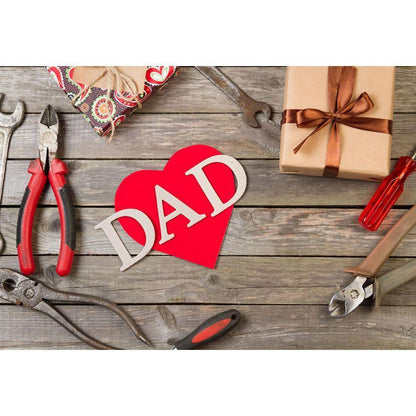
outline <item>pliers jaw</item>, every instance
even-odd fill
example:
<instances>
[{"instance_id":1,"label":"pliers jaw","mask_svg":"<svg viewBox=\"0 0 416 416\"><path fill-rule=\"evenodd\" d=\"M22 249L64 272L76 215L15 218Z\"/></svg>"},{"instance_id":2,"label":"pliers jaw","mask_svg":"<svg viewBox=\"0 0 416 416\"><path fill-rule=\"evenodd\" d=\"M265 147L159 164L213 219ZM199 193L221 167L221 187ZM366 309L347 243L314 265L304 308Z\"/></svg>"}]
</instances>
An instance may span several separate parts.
<instances>
[{"instance_id":1,"label":"pliers jaw","mask_svg":"<svg viewBox=\"0 0 416 416\"><path fill-rule=\"evenodd\" d=\"M34 307L42 300L41 287L39 287L37 282L9 269L0 269L0 297L12 303L30 308Z\"/></svg>"},{"instance_id":2,"label":"pliers jaw","mask_svg":"<svg viewBox=\"0 0 416 416\"><path fill-rule=\"evenodd\" d=\"M52 160L56 157L57 147L57 139L59 132L59 121L58 116L54 108L48 105L43 112L39 124L39 155L42 165L45 170L50 162Z\"/></svg>"},{"instance_id":3,"label":"pliers jaw","mask_svg":"<svg viewBox=\"0 0 416 416\"><path fill-rule=\"evenodd\" d=\"M15 304L40 312L45 313L81 340L85 342L92 347L100 349L117 349L96 339L83 332L54 307L50 301L86 303L103 306L119 315L131 329L135 336L147 345L152 346L150 342L144 335L131 316L117 305L103 298L76 293L66 292L51 288L41 282L39 282L12 270L6 269L0 269L0 298Z\"/></svg>"},{"instance_id":4,"label":"pliers jaw","mask_svg":"<svg viewBox=\"0 0 416 416\"><path fill-rule=\"evenodd\" d=\"M369 279L361 276L356 276L354 280L349 285L335 293L332 297L328 307L331 317L342 317L347 315L355 309L367 298L373 295L373 285Z\"/></svg>"},{"instance_id":5,"label":"pliers jaw","mask_svg":"<svg viewBox=\"0 0 416 416\"><path fill-rule=\"evenodd\" d=\"M35 269L32 244L32 233L35 211L44 186L48 180L55 196L59 212L61 227L61 242L56 271L61 276L65 276L70 272L76 243L75 222L75 214L69 189L66 180L66 175L68 171L67 164L56 157L58 142L59 124L57 112L49 104L41 115L39 123L39 158L30 162L28 172L32 175L26 188L19 211L17 229L17 250L21 271L26 275L32 274Z\"/></svg>"}]
</instances>

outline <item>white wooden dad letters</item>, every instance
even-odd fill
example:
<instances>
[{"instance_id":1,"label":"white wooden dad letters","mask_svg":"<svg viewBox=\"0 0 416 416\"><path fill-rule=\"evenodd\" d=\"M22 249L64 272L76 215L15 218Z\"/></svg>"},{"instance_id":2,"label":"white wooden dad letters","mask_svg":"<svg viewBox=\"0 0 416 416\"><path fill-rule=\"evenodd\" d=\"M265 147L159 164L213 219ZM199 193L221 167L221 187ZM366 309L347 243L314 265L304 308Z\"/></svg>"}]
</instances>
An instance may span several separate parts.
<instances>
[{"instance_id":1,"label":"white wooden dad letters","mask_svg":"<svg viewBox=\"0 0 416 416\"><path fill-rule=\"evenodd\" d=\"M187 171L186 170L185 175L193 175L198 183L213 209L211 217L216 216L237 202L244 193L247 185L247 177L243 167L237 160L230 156L226 155L215 155L206 159ZM95 229L102 229L117 253L122 263L120 270L124 271L142 259L149 253L155 242L155 229L149 217L143 212L137 209L124 209L111 215L95 226ZM155 191L161 236L159 244L163 244L176 236L172 233L169 233L167 229L167 223L178 216L183 215L189 220L187 227L191 227L206 218L206 214L200 214L165 189L159 185L155 185ZM236 179L236 190L232 198L225 202L221 200L207 177L203 169L207 166L214 163L222 163L232 170ZM112 222L123 217L128 217L133 219L139 223L144 230L146 241L141 251L135 256L131 256L114 227ZM163 208L163 201L175 208L170 214L165 215Z\"/></svg>"}]
</instances>

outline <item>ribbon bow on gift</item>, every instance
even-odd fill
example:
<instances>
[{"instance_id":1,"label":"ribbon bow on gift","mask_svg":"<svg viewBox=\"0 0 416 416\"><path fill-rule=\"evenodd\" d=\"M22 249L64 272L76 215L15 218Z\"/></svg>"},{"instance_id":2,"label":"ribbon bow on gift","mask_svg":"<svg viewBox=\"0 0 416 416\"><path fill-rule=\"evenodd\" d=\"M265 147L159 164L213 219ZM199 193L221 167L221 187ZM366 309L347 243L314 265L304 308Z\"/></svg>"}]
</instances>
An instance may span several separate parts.
<instances>
[{"instance_id":1,"label":"ribbon bow on gift","mask_svg":"<svg viewBox=\"0 0 416 416\"><path fill-rule=\"evenodd\" d=\"M318 109L310 108L300 110L292 109L284 110L282 117L282 123L296 123L298 128L307 128L314 127L316 128L293 149L295 155L310 137L331 123L327 149L325 168L322 176L337 176L339 169L341 157L341 148L339 128L339 124L343 124L353 128L370 131L391 134L392 128L392 120L368 117L357 117L372 109L374 105L368 94L364 92L356 99L352 101L352 96L355 83L356 71L356 67L328 67L328 103L329 111L323 111Z\"/></svg>"}]
</instances>

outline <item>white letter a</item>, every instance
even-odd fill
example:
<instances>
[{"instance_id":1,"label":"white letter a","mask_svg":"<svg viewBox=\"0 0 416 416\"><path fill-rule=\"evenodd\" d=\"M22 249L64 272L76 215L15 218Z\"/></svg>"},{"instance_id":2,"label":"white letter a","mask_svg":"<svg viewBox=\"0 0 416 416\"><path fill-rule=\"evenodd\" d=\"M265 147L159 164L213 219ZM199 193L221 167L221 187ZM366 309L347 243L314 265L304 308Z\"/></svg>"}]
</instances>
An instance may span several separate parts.
<instances>
[{"instance_id":1,"label":"white letter a","mask_svg":"<svg viewBox=\"0 0 416 416\"><path fill-rule=\"evenodd\" d=\"M206 214L199 214L187 205L160 186L156 184L155 190L159 220L160 225L161 237L159 244L163 244L175 237L174 233L169 234L167 230L167 222L181 215L185 216L190 221L187 225L188 228L194 225L206 217ZM165 216L163 206L163 202L165 202L172 206L176 210Z\"/></svg>"}]
</instances>

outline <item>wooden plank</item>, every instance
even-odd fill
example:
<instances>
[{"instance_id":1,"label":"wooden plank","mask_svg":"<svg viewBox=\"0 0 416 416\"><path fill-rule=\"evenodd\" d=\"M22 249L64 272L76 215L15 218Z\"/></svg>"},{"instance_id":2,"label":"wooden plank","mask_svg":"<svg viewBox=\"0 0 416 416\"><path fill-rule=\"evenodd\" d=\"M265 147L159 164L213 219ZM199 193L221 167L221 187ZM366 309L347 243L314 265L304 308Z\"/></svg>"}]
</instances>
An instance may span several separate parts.
<instances>
[{"instance_id":1,"label":"wooden plank","mask_svg":"<svg viewBox=\"0 0 416 416\"><path fill-rule=\"evenodd\" d=\"M344 272L342 268L356 266L362 259L358 258L278 257L233 257L221 256L214 271L182 260L166 256L150 256L137 265L123 272L119 272L119 259L113 256L76 256L70 276L63 278L55 273L56 256L40 256L35 258L37 272L32 276L59 290L73 291L108 298L118 303L135 304L219 303L224 304L294 304L326 305L334 292L350 283L352 276ZM416 305L416 279L399 288L383 298L383 305ZM413 259L407 258L393 258L388 261L381 271L381 274L403 265ZM16 256L0 256L0 268L18 269L18 262ZM1 299L0 303L7 303Z\"/></svg>"},{"instance_id":2,"label":"wooden plank","mask_svg":"<svg viewBox=\"0 0 416 416\"><path fill-rule=\"evenodd\" d=\"M149 113L238 113L240 109L197 71L191 67L183 67L180 74L145 105L143 112ZM40 113L47 103L51 104L60 112L76 112L70 101L61 90L43 67L0 67L0 90L8 95L3 107L4 111L13 111L16 100L21 99L25 101L28 112ZM255 99L268 102L276 112L281 112L284 92L285 67L227 67L222 70L228 75L250 95ZM416 106L416 97L414 88L416 84L416 67L398 67L396 74L395 112L415 112Z\"/></svg>"},{"instance_id":3,"label":"wooden plank","mask_svg":"<svg viewBox=\"0 0 416 416\"><path fill-rule=\"evenodd\" d=\"M357 220L360 210L355 209L295 208L235 208L232 215L221 252L222 255L303 256L366 256L380 239L407 210L397 209L392 210L378 231L370 233L359 225ZM114 254L114 250L103 231L93 229L97 224L114 212L114 208L76 208L77 228L77 253L92 255ZM60 228L59 216L56 208L39 208L36 213L34 231L34 254L57 254L59 246ZM16 254L15 236L18 208L2 208L1 213L2 222L1 231L6 243L4 254ZM394 256L414 256L416 251L416 229L413 229L394 252ZM119 230L131 254L139 252L140 246ZM159 256L158 252L151 252Z\"/></svg>"},{"instance_id":4,"label":"wooden plank","mask_svg":"<svg viewBox=\"0 0 416 416\"><path fill-rule=\"evenodd\" d=\"M416 349L416 308L387 306L374 310L365 306L356 310L353 315L343 319L336 319L329 317L326 307L309 305L300 306L286 305L234 305L243 314L241 323L231 332L218 341L208 344L205 348L220 349ZM90 348L82 343L45 315L11 305L0 305L0 319L2 326L0 333L0 348L15 349L85 349ZM170 349L172 344L192 330L201 322L214 314L227 309L233 305L145 305L141 306L134 305L125 307L158 349ZM135 349L150 349L135 338L125 324L113 313L98 306L59 306L61 311L87 332L103 341L122 348Z\"/></svg>"},{"instance_id":5,"label":"wooden plank","mask_svg":"<svg viewBox=\"0 0 416 416\"><path fill-rule=\"evenodd\" d=\"M242 164L245 168L248 178L248 186L244 196L237 202L236 206L365 206L379 185L368 181L338 180L331 178L311 177L281 174L278 169L278 162L274 160L241 160ZM156 161L82 160L67 160L70 173L68 177L71 187L74 203L79 206L110 206L114 204L114 196L119 185L126 176L138 170L162 170L167 161ZM8 162L2 205L19 205L30 175L27 173L28 161L16 161L12 160ZM412 205L416 203L415 195L411 190L416 188L416 175L411 175L406 183L406 190L399 199L397 205ZM55 205L56 201L49 186L42 200L42 204ZM112 173L104 176L104 172ZM342 192L338 191L342 184Z\"/></svg>"},{"instance_id":6,"label":"wooden plank","mask_svg":"<svg viewBox=\"0 0 416 416\"><path fill-rule=\"evenodd\" d=\"M117 134L111 143L99 137L79 114L64 114L59 118L63 127L58 152L60 157L70 159L168 159L176 151L186 146L201 143L212 146L224 153L242 159L273 159L273 156L255 141L263 139L264 132L260 129L253 129L247 126L239 114L162 114L156 116L152 114L134 114L119 126ZM9 159L33 159L38 153L38 136L37 132L39 115L29 114L20 128L16 130L10 144ZM392 158L398 158L403 155L411 154L415 147L415 139L411 133L416 123L416 114L396 114L394 122L394 131L392 147ZM274 121L279 122L280 118L278 114L274 114Z\"/></svg>"},{"instance_id":7,"label":"wooden plank","mask_svg":"<svg viewBox=\"0 0 416 416\"><path fill-rule=\"evenodd\" d=\"M182 337L210 315L235 305L244 315L242 325L212 348L415 348L416 280L396 290L384 299L384 306L376 312L363 306L347 319L335 320L328 316L327 303L333 292L350 281L351 276L342 271L343 267L355 265L371 250L381 237L406 210L394 209L378 232L370 233L358 227L357 216L377 185L373 183L280 175L276 161L252 140L262 132L246 127L236 106L192 68L184 68L181 75L145 106L143 113L134 114L119 128L116 138L109 145L95 134L48 75L44 68L0 68L0 90L8 95L2 109L13 110L16 100L22 98L26 101L29 113L25 122L12 138L3 202L9 207L2 208L0 229L6 240L6 255L0 256L0 267L18 268L15 247L15 228L18 205L28 178L26 172L28 161L37 155L37 115L49 102L62 112L64 134L60 144L59 156L68 160L71 171L70 179L78 206L98 205L77 209L78 247L71 278L59 278L54 271L59 243L60 224L56 208L39 208L36 219L35 238L37 277L59 288L103 296L120 303L135 304L127 307L158 348L168 348L167 342ZM103 232L94 230L94 225L112 213L113 193L120 180L129 173L140 168L159 168L179 148L198 142L214 146L223 152L242 159L249 177L249 189L234 211L217 267L212 270L156 252L124 273L119 272L120 263ZM0 348L86 348L48 317L3 303L0 307ZM416 121L413 87L416 82L416 67L398 69L392 158L412 152L415 142L410 134ZM103 340L125 348L147 348L136 340L118 318L101 308L71 305L62 308L70 318ZM271 102L278 121L284 90L284 68L224 68L252 97ZM393 254L399 257L390 259L382 270L387 271L410 261L416 250L415 229ZM399 204L413 205L412 192L416 178L411 177ZM129 239L128 247L134 254L140 247ZM41 202L47 205L53 203L49 192ZM333 206L348 206L354 209L337 209Z\"/></svg>"},{"instance_id":8,"label":"wooden plank","mask_svg":"<svg viewBox=\"0 0 416 416\"><path fill-rule=\"evenodd\" d=\"M257 144L256 139L262 139L265 133L260 129L254 129L247 126L243 120L241 114L165 114L159 115L135 113L128 118L117 129L117 133L111 144L96 134L83 117L78 114L61 114L60 120L63 127L59 145L58 153L60 157L76 159L168 159L176 151L183 147L201 143L212 146L224 153L243 158L270 158L274 156ZM36 157L38 150L38 127L39 115L29 114L20 128L16 130L10 143L9 158L14 159L30 159ZM278 114L273 117L278 120Z\"/></svg>"},{"instance_id":9,"label":"wooden plank","mask_svg":"<svg viewBox=\"0 0 416 416\"><path fill-rule=\"evenodd\" d=\"M395 98L394 108L395 112L415 112L416 106L414 92L413 88L415 87L416 77L416 67L412 66L400 66L396 68Z\"/></svg>"},{"instance_id":10,"label":"wooden plank","mask_svg":"<svg viewBox=\"0 0 416 416\"><path fill-rule=\"evenodd\" d=\"M180 74L148 101L142 111L146 113L236 113L240 112L240 108L208 81L205 77L192 67L183 67ZM43 67L0 67L0 90L7 95L7 100L4 105L4 111L12 111L16 100L24 99L28 112L37 113L41 112L46 104L51 104L60 112L76 112L70 101ZM223 68L224 72L256 99L270 103L272 107L281 108L283 93L283 82L285 75L285 67L229 67Z\"/></svg>"}]
</instances>

